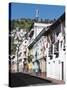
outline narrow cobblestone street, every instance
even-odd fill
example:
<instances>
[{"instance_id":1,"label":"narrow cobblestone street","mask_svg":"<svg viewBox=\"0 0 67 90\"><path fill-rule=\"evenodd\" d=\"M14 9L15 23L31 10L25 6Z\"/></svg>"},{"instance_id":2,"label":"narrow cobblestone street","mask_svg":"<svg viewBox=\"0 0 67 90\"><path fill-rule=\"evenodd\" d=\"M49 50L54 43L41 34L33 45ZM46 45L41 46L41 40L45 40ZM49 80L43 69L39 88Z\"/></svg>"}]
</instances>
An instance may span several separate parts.
<instances>
[{"instance_id":1,"label":"narrow cobblestone street","mask_svg":"<svg viewBox=\"0 0 67 90\"><path fill-rule=\"evenodd\" d=\"M13 87L19 87L17 86L21 87L19 86L25 86L38 85L53 85L56 84L54 85L60 84L64 84L64 82L62 81L57 80L49 78L47 78L43 76L38 76L34 75L30 74L32 75L25 73L11 73L10 75L10 79L9 83L10 81L10 86Z\"/></svg>"}]
</instances>

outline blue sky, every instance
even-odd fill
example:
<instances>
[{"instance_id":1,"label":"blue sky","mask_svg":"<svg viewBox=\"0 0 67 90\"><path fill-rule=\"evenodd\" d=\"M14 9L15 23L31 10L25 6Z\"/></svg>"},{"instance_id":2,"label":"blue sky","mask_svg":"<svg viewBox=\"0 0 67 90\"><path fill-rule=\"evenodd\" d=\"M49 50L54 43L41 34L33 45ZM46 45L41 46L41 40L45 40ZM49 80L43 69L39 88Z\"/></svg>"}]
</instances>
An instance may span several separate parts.
<instances>
[{"instance_id":1,"label":"blue sky","mask_svg":"<svg viewBox=\"0 0 67 90\"><path fill-rule=\"evenodd\" d=\"M65 11L65 7L63 6L51 5L47 5L43 4L45 5L41 4L31 4L17 3L12 3L11 6L11 19L15 19L26 18L35 18L36 13L35 15L36 11L37 8L39 11L39 17L45 19L52 19L56 18L56 19L61 16L64 12Z\"/></svg>"}]
</instances>

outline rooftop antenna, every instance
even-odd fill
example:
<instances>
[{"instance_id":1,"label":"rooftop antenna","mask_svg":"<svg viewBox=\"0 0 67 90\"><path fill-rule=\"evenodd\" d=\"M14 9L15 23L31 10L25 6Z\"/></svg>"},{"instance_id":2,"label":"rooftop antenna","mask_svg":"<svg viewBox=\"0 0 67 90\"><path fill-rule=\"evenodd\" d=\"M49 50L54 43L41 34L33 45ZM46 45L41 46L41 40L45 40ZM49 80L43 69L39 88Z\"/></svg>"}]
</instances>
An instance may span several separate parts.
<instances>
[{"instance_id":1,"label":"rooftop antenna","mask_svg":"<svg viewBox=\"0 0 67 90\"><path fill-rule=\"evenodd\" d=\"M36 9L36 18L37 22L39 18L39 11L40 10Z\"/></svg>"}]
</instances>

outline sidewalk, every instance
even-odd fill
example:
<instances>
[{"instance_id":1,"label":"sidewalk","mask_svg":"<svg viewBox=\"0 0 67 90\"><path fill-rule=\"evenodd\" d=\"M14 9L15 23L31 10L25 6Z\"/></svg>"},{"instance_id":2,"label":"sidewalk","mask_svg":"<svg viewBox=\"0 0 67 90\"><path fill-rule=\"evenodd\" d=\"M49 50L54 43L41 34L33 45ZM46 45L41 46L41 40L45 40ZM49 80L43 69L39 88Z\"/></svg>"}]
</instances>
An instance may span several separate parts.
<instances>
[{"instance_id":1,"label":"sidewalk","mask_svg":"<svg viewBox=\"0 0 67 90\"><path fill-rule=\"evenodd\" d=\"M66 83L62 80L57 80L53 78L47 77L46 78L46 79L52 81L53 84L64 84Z\"/></svg>"},{"instance_id":2,"label":"sidewalk","mask_svg":"<svg viewBox=\"0 0 67 90\"><path fill-rule=\"evenodd\" d=\"M37 75L34 73L23 72L24 74L28 74L33 76L38 77L42 79L48 80L52 82L54 84L64 84L66 83L62 80L58 80L53 78L48 77L47 78L44 74L40 75L41 74Z\"/></svg>"}]
</instances>

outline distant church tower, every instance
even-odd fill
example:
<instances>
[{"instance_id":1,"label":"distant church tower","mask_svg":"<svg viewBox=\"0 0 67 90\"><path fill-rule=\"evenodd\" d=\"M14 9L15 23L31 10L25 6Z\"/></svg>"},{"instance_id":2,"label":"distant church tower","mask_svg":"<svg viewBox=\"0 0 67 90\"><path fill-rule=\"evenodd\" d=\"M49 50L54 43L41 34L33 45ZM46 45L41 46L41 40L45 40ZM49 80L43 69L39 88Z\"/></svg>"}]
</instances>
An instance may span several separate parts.
<instances>
[{"instance_id":1,"label":"distant church tower","mask_svg":"<svg viewBox=\"0 0 67 90\"><path fill-rule=\"evenodd\" d=\"M40 10L36 9L36 18L37 22L39 18L39 11Z\"/></svg>"}]
</instances>

